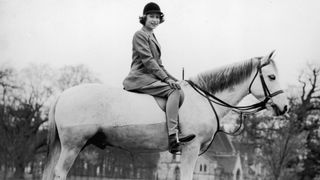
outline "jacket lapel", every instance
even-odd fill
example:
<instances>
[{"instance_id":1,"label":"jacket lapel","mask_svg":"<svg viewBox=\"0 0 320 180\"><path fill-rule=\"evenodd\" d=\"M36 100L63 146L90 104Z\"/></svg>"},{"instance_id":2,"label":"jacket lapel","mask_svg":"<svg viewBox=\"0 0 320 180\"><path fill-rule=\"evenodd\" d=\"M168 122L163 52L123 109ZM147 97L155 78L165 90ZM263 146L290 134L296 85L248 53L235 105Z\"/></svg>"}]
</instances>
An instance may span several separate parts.
<instances>
[{"instance_id":1,"label":"jacket lapel","mask_svg":"<svg viewBox=\"0 0 320 180\"><path fill-rule=\"evenodd\" d=\"M156 38L154 34L153 33L153 38L150 37L154 43L155 43L160 54L161 54L161 47Z\"/></svg>"},{"instance_id":2,"label":"jacket lapel","mask_svg":"<svg viewBox=\"0 0 320 180\"><path fill-rule=\"evenodd\" d=\"M154 34L152 32L152 35L149 34L144 28L145 27L142 27L142 31L143 31L147 34L148 38L148 40L152 39L150 40L155 44L160 55L161 55L161 48L159 43L158 43L156 38ZM154 37L151 37L152 36Z\"/></svg>"}]
</instances>

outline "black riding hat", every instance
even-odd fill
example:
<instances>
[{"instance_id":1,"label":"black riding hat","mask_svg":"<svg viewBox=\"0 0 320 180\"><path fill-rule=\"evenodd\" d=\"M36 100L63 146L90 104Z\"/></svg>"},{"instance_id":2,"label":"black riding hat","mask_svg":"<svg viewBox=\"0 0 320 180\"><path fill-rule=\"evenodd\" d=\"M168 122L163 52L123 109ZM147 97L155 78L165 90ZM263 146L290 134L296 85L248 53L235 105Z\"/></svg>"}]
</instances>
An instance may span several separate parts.
<instances>
[{"instance_id":1,"label":"black riding hat","mask_svg":"<svg viewBox=\"0 0 320 180\"><path fill-rule=\"evenodd\" d=\"M159 5L155 4L157 3L151 2L147 4L146 4L143 10L143 15L146 15L152 13L157 13L161 15L162 17L163 15L163 13L162 13L160 8Z\"/></svg>"}]
</instances>

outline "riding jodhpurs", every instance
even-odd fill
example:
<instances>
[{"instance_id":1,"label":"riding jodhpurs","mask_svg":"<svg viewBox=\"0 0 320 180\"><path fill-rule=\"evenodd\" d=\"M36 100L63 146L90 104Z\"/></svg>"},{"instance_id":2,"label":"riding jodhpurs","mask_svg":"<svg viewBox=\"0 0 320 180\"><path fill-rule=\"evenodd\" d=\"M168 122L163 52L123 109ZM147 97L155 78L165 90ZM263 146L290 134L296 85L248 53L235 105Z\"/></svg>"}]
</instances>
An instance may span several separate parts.
<instances>
[{"instance_id":1,"label":"riding jodhpurs","mask_svg":"<svg viewBox=\"0 0 320 180\"><path fill-rule=\"evenodd\" d=\"M178 118L179 106L181 98L182 98L182 91L178 90L174 90L169 96L166 105L166 114L168 130L168 134L171 135L175 134L179 132L178 125L179 127Z\"/></svg>"}]
</instances>

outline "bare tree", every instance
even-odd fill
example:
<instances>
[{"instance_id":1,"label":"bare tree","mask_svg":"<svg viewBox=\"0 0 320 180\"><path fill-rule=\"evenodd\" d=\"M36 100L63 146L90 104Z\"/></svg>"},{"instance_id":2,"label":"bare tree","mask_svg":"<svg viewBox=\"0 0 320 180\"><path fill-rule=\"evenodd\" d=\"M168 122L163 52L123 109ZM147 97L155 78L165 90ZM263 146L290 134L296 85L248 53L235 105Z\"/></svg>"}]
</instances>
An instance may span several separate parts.
<instances>
[{"instance_id":1,"label":"bare tree","mask_svg":"<svg viewBox=\"0 0 320 180\"><path fill-rule=\"evenodd\" d=\"M0 112L0 149L1 153L0 157L5 167L12 166L15 170L13 179L23 179L25 167L35 159L36 155L42 152L46 152L46 128L45 124L50 103L53 100L52 95L64 89L78 84L99 81L87 67L83 65L75 66L66 66L57 72L47 65L39 65L31 64L17 73L13 68L0 68L0 93L1 97L0 104L1 111Z\"/></svg>"},{"instance_id":2,"label":"bare tree","mask_svg":"<svg viewBox=\"0 0 320 180\"><path fill-rule=\"evenodd\" d=\"M86 66L82 64L81 65L73 66L64 66L64 67L60 69L60 72L58 78L58 85L59 89L63 91L64 90L71 87L81 84L86 83L96 83L100 82L100 81L92 71Z\"/></svg>"},{"instance_id":3,"label":"bare tree","mask_svg":"<svg viewBox=\"0 0 320 180\"><path fill-rule=\"evenodd\" d=\"M244 146L252 147L256 149L255 152L256 152L255 157L257 161L263 164L268 168L270 175L272 179L276 180L280 179L283 174L287 171L288 166L292 161L296 159L300 152L303 148L303 144L301 140L304 138L303 134L295 132L296 127L290 121L290 119L273 117L271 116L263 115L261 116L247 116L245 121L249 122L246 125L245 132L240 139L240 143Z\"/></svg>"},{"instance_id":4,"label":"bare tree","mask_svg":"<svg viewBox=\"0 0 320 180\"><path fill-rule=\"evenodd\" d=\"M320 136L319 132L320 128L320 66L315 64L308 64L308 65L304 72L302 72L299 78L300 87L301 91L301 95L299 96L298 100L294 105L293 111L295 112L296 116L297 123L300 125L300 129L306 132L306 150L302 160L301 161L303 168L302 172L299 173L301 180L308 179L312 179L319 175L320 175L320 150Z\"/></svg>"},{"instance_id":5,"label":"bare tree","mask_svg":"<svg viewBox=\"0 0 320 180\"><path fill-rule=\"evenodd\" d=\"M9 139L7 138L6 129L6 123L8 119L7 112L7 105L6 103L8 98L7 97L8 92L15 88L13 81L14 74L15 74L13 69L11 68L6 67L2 66L0 70L0 90L1 96L0 105L1 109L0 114L0 159L1 161L0 166L4 167L3 177L1 178L6 179L7 175L8 166L9 166L8 160L9 158L8 153L8 149L6 149Z\"/></svg>"},{"instance_id":6,"label":"bare tree","mask_svg":"<svg viewBox=\"0 0 320 180\"><path fill-rule=\"evenodd\" d=\"M318 66L314 64L308 64L304 71L303 71L299 77L299 82L301 85L300 89L301 93L296 104L294 104L294 106L297 117L298 120L302 121L306 120L306 119L310 113L316 110L320 110L320 66Z\"/></svg>"},{"instance_id":7,"label":"bare tree","mask_svg":"<svg viewBox=\"0 0 320 180\"><path fill-rule=\"evenodd\" d=\"M13 82L12 88L8 91L4 91L2 105L4 110L2 112L2 136L5 136L2 140L2 147L5 151L8 158L6 162L10 161L15 169L14 176L15 179L24 179L24 170L27 164L33 160L40 149L45 146L46 143L45 128L40 128L47 119L45 113L46 110L45 103L52 94L52 88L45 83L49 79L46 75L48 68L32 65L31 65L24 69L12 78Z\"/></svg>"}]
</instances>

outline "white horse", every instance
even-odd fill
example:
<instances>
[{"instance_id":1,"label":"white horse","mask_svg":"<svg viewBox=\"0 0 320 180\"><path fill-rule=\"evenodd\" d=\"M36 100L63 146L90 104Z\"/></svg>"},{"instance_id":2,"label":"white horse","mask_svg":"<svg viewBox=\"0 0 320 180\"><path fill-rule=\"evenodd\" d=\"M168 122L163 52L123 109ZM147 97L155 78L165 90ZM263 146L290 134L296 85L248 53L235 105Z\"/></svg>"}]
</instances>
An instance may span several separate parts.
<instances>
[{"instance_id":1,"label":"white horse","mask_svg":"<svg viewBox=\"0 0 320 180\"><path fill-rule=\"evenodd\" d=\"M128 92L118 88L110 88L100 84L88 84L74 87L67 90L62 93L51 108L49 116L49 131L50 151L47 164L43 176L43 180L65 180L70 169L80 151L88 144L93 144L99 147L112 146L134 152L158 152L168 150L168 137L165 114L159 107L152 96ZM211 93L227 104L233 106L250 93L260 100L267 97L267 101L273 105L271 109L278 114L284 114L288 105L287 98L279 86L277 69L272 58L273 52L267 56L248 60L233 65L202 73L190 79L197 87ZM200 94L183 80L182 86L185 96L185 100L179 111L180 130L186 134L195 134L196 138L191 142L183 146L181 158L181 180L192 180L194 167L199 154L205 150L213 139L218 127L217 119L212 108L214 108L219 118L227 114L230 108L216 104L211 107L208 98Z\"/></svg>"}]
</instances>

